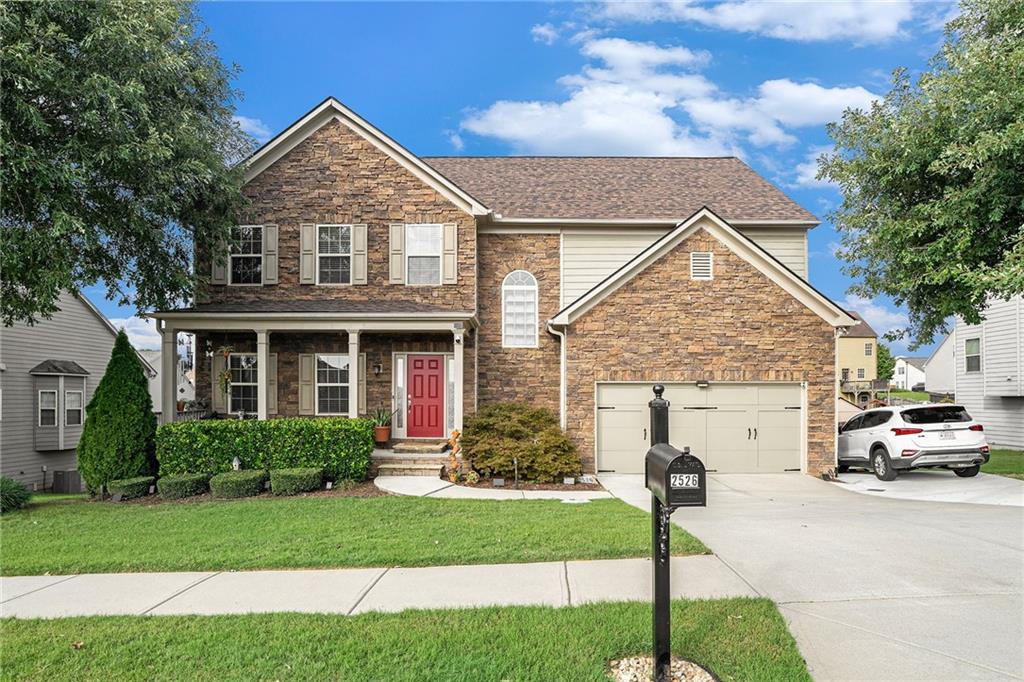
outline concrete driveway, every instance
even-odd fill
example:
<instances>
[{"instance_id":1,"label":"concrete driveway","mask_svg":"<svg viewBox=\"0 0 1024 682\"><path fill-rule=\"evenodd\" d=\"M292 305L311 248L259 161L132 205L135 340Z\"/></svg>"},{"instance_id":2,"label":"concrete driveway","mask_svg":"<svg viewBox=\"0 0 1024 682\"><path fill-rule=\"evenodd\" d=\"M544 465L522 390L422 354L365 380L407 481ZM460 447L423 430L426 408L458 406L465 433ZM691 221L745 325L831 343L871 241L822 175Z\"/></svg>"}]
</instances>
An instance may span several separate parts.
<instances>
[{"instance_id":1,"label":"concrete driveway","mask_svg":"<svg viewBox=\"0 0 1024 682\"><path fill-rule=\"evenodd\" d=\"M974 504L1005 505L1024 507L1024 481L1002 476L981 473L972 478L959 478L949 470L921 469L902 473L892 482L881 481L870 472L856 470L841 474L839 480L847 490L865 494L897 499Z\"/></svg>"},{"instance_id":2,"label":"concrete driveway","mask_svg":"<svg viewBox=\"0 0 1024 682\"><path fill-rule=\"evenodd\" d=\"M672 520L697 536L759 593L774 599L785 616L814 677L819 680L1024 680L1024 508L893 499L855 494L838 485L798 474L710 475L707 508L677 510ZM651 502L640 476L600 476L610 492L646 510Z\"/></svg>"}]
</instances>

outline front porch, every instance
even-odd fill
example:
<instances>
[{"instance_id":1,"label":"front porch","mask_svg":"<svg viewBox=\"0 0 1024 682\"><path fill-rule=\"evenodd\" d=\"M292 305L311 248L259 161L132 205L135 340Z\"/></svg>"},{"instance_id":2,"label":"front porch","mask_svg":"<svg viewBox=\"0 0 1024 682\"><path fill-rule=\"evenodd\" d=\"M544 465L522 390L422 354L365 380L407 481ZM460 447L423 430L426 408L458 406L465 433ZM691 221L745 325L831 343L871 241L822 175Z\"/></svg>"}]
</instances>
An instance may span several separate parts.
<instances>
[{"instance_id":1,"label":"front porch","mask_svg":"<svg viewBox=\"0 0 1024 682\"><path fill-rule=\"evenodd\" d=\"M381 314L335 316L267 314L218 313L199 311L156 313L163 340L161 361L165 372L177 362L176 333L190 332L196 336L196 400L207 400L212 414L228 417L254 415L260 419L289 416L369 416L381 408L392 411L392 438L441 440L453 430L461 430L466 406L475 410L475 318L471 315L424 313L385 316ZM222 385L221 374L231 377L227 386ZM165 411L164 422L175 417Z\"/></svg>"}]
</instances>

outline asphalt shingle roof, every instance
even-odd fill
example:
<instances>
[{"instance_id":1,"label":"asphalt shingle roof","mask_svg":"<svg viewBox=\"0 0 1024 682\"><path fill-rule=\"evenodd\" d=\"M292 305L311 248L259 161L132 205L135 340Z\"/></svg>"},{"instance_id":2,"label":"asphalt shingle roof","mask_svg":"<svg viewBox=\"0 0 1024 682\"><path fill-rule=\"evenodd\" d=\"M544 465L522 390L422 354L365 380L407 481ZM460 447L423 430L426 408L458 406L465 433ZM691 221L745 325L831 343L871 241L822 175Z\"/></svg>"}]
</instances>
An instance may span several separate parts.
<instances>
[{"instance_id":1,"label":"asphalt shingle roof","mask_svg":"<svg viewBox=\"0 0 1024 682\"><path fill-rule=\"evenodd\" d=\"M201 304L193 307L182 308L164 312L227 313L251 312L284 313L300 312L323 313L406 313L429 312L451 312L451 308L410 301L318 299L311 300L258 300L242 302Z\"/></svg>"},{"instance_id":2,"label":"asphalt shingle roof","mask_svg":"<svg viewBox=\"0 0 1024 682\"><path fill-rule=\"evenodd\" d=\"M847 337L858 338L877 338L877 334L873 329L858 313L851 311L847 311L849 315L858 321L858 324L850 328L846 335Z\"/></svg>"},{"instance_id":3,"label":"asphalt shingle roof","mask_svg":"<svg viewBox=\"0 0 1024 682\"><path fill-rule=\"evenodd\" d=\"M705 205L725 220L786 220L817 221L816 217L795 202L737 157L445 157L423 157L424 161L503 218L623 219L684 220Z\"/></svg>"},{"instance_id":4,"label":"asphalt shingle roof","mask_svg":"<svg viewBox=\"0 0 1024 682\"><path fill-rule=\"evenodd\" d=\"M49 374L68 375L89 375L89 372L73 361L49 359L40 363L31 369L28 373L33 375L40 374L45 375Z\"/></svg>"}]
</instances>

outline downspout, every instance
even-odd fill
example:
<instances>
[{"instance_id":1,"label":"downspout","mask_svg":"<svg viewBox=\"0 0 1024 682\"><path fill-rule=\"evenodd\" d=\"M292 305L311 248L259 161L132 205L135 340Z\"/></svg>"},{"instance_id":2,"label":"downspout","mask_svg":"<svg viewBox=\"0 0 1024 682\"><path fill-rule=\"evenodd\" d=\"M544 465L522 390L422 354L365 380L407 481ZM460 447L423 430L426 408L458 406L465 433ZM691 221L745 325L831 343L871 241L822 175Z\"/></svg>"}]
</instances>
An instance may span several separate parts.
<instances>
[{"instance_id":1,"label":"downspout","mask_svg":"<svg viewBox=\"0 0 1024 682\"><path fill-rule=\"evenodd\" d=\"M560 374L559 405L560 427L564 430L566 426L566 350L567 336L564 330L558 331L551 322L547 322L547 331L560 338Z\"/></svg>"}]
</instances>

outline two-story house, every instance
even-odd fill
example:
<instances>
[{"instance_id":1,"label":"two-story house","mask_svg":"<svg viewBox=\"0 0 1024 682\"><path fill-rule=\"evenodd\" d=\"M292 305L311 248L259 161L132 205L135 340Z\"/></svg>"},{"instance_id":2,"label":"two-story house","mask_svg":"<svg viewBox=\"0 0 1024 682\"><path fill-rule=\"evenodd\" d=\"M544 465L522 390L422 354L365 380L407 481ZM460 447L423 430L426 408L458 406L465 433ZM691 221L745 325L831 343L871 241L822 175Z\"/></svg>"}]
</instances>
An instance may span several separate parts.
<instances>
[{"instance_id":1,"label":"two-story house","mask_svg":"<svg viewBox=\"0 0 1024 682\"><path fill-rule=\"evenodd\" d=\"M837 356L840 374L839 387L840 396L862 407L869 405L875 390L885 390L888 386L888 381L877 381L877 334L869 324L858 314L851 311L850 316L857 320L857 324L849 329L837 341Z\"/></svg>"},{"instance_id":2,"label":"two-story house","mask_svg":"<svg viewBox=\"0 0 1024 682\"><path fill-rule=\"evenodd\" d=\"M807 283L806 232L819 221L737 158L532 157L418 157L331 97L267 143L245 162L249 208L224 254L199 254L196 272L207 273L190 308L155 313L165 338L161 362L173 368L176 331L196 333L196 394L222 413L252 412L265 419L277 415L361 415L382 406L394 409L393 436L439 440L481 404L516 400L551 408L579 447L584 471L641 472L649 438L647 405L653 382L666 384L674 443L690 446L713 471L824 471L835 467L836 336L857 321ZM216 376L230 372L230 389L224 393Z\"/></svg>"}]
</instances>

